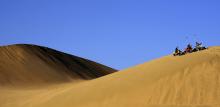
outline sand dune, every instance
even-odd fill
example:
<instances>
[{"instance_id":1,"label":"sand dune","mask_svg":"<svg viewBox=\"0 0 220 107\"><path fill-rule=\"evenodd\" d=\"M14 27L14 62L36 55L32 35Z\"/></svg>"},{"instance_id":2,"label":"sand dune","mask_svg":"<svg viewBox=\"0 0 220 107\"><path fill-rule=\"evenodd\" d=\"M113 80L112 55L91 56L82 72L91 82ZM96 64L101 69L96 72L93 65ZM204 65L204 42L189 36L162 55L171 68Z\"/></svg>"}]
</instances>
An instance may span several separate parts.
<instances>
[{"instance_id":1,"label":"sand dune","mask_svg":"<svg viewBox=\"0 0 220 107\"><path fill-rule=\"evenodd\" d=\"M68 82L60 84L29 89L23 88L8 88L2 87L0 91L1 94L0 99L0 106L3 107L74 107L220 107L220 47L212 47L206 50L178 57L167 56L133 67L95 79L75 84Z\"/></svg>"},{"instance_id":2,"label":"sand dune","mask_svg":"<svg viewBox=\"0 0 220 107\"><path fill-rule=\"evenodd\" d=\"M44 47L33 45L29 45L21 44L19 45L15 45L0 47L0 85L3 86L5 85L10 86L16 86L14 85L20 86L32 84L33 86L34 84L38 85L50 83L59 83L71 81L72 82L76 82L84 80L88 80L103 76L117 71L113 69L97 63L81 58L60 52L59 52L55 50Z\"/></svg>"}]
</instances>

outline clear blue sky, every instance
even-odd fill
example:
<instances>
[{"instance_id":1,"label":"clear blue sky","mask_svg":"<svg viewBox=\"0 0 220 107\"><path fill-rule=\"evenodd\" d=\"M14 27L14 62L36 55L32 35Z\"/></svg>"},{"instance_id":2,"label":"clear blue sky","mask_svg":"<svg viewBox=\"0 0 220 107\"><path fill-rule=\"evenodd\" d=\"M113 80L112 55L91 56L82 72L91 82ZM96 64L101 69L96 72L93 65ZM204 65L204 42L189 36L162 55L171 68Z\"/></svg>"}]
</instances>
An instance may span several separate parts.
<instances>
[{"instance_id":1,"label":"clear blue sky","mask_svg":"<svg viewBox=\"0 0 220 107\"><path fill-rule=\"evenodd\" d=\"M182 48L189 42L201 41L208 46L220 45L220 0L0 0L0 45L4 45L22 43L27 43L41 45L86 58L118 69L122 69L170 54L176 46L180 46Z\"/></svg>"}]
</instances>

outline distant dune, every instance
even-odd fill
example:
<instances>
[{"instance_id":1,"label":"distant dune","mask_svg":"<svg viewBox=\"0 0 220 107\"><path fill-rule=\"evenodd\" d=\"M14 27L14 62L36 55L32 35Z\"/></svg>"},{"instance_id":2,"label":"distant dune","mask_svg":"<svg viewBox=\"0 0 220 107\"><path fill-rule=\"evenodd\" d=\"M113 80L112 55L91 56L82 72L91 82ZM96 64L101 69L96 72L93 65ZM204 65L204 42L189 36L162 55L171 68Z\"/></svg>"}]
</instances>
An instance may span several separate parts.
<instances>
[{"instance_id":1,"label":"distant dune","mask_svg":"<svg viewBox=\"0 0 220 107\"><path fill-rule=\"evenodd\" d=\"M212 47L207 50L176 57L170 55L133 67L98 78L76 84L69 82L62 82L64 83L48 86L41 86L33 88L25 88L9 87L0 86L0 107L220 107L220 47ZM21 59L26 59L24 55ZM66 79L67 76L61 77ZM63 80L58 78L57 81ZM20 62L20 57L17 58ZM18 72L18 71L13 71L13 73ZM33 78L38 78L32 75ZM22 75L20 72L17 74ZM9 67L9 64L5 69ZM9 69L8 72L12 72ZM44 71L40 72L44 74ZM39 67L38 69L43 69Z\"/></svg>"},{"instance_id":2,"label":"distant dune","mask_svg":"<svg viewBox=\"0 0 220 107\"><path fill-rule=\"evenodd\" d=\"M51 83L60 83L69 81L74 82L85 80L88 80L96 78L115 72L116 70L89 60L74 56L45 47L33 45L17 44L19 45L13 45L0 47L0 84L1 86L6 85L10 86L11 85L26 85L31 84L42 85L38 83L40 83L44 84Z\"/></svg>"}]
</instances>

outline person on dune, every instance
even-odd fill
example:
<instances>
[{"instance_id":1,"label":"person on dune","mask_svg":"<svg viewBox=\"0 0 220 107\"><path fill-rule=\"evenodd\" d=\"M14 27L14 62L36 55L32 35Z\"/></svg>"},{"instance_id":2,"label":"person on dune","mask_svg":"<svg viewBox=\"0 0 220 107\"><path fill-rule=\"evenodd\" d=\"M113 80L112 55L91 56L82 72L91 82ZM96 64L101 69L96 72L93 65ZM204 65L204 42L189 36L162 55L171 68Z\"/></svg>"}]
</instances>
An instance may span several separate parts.
<instances>
[{"instance_id":1,"label":"person on dune","mask_svg":"<svg viewBox=\"0 0 220 107\"><path fill-rule=\"evenodd\" d=\"M178 49L180 48L176 47L174 52L173 55L175 56L180 55L178 56L182 55L182 51Z\"/></svg>"},{"instance_id":2,"label":"person on dune","mask_svg":"<svg viewBox=\"0 0 220 107\"><path fill-rule=\"evenodd\" d=\"M202 43L196 42L195 50L196 49L198 51L206 49L206 47L204 47L203 48Z\"/></svg>"},{"instance_id":3,"label":"person on dune","mask_svg":"<svg viewBox=\"0 0 220 107\"><path fill-rule=\"evenodd\" d=\"M192 49L192 45L190 44L188 44L187 47L184 52L187 53L191 53L193 48Z\"/></svg>"}]
</instances>

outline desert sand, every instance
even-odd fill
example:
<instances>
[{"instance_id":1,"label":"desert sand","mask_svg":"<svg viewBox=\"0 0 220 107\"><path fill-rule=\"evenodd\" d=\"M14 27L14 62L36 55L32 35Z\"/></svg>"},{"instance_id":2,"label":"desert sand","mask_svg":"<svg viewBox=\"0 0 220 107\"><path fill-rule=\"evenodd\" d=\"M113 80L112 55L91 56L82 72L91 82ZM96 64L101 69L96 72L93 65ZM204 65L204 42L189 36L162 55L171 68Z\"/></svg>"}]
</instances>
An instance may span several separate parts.
<instances>
[{"instance_id":1,"label":"desert sand","mask_svg":"<svg viewBox=\"0 0 220 107\"><path fill-rule=\"evenodd\" d=\"M63 64L59 61L54 64L54 61L50 62L53 58L47 63L47 67L42 61L50 57L45 56L45 53L40 53L44 56L40 61L36 56L32 56L33 52L37 54L39 50L28 49L30 53L23 52L23 48L19 52L20 47L8 46L10 47L4 47L0 49L1 58L0 61L0 107L220 107L220 47L211 47L206 50L182 56L175 57L170 55L147 62L121 71L115 72L115 70L105 66L101 65L102 70L97 73L102 72L102 75L95 75L100 65L96 63L93 66L93 62L87 69L92 69L93 73L91 74L81 69L75 69L74 72L86 72L85 76L81 76L74 74L74 76L68 76L71 74ZM17 51L12 55L4 56L10 50ZM19 65L15 62L9 62L10 58L16 58L16 61L19 61ZM76 65L73 60L70 60L68 66L70 63L70 68ZM28 64L29 68L25 68ZM83 62L87 64L89 62Z\"/></svg>"},{"instance_id":2,"label":"desert sand","mask_svg":"<svg viewBox=\"0 0 220 107\"><path fill-rule=\"evenodd\" d=\"M90 80L96 78L115 72L116 70L89 60L57 51L52 49L40 46L23 44L17 44L19 45L4 46L0 48L0 86L20 86L22 87L27 86L31 86L35 85L37 86L42 85L55 84L60 83L73 82L77 83L81 81Z\"/></svg>"}]
</instances>

